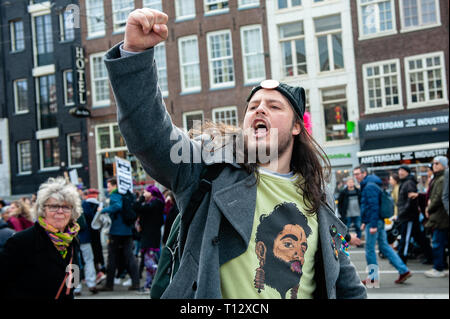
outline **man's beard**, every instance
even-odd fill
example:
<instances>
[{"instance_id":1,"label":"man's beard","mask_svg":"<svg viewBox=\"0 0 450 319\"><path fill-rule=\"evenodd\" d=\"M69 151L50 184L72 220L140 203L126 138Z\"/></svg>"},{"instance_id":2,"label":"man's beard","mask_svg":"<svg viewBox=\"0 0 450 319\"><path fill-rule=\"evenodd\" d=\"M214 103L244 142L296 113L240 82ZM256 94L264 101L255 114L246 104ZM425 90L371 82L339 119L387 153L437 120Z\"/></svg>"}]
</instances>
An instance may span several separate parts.
<instances>
[{"instance_id":1,"label":"man's beard","mask_svg":"<svg viewBox=\"0 0 450 319\"><path fill-rule=\"evenodd\" d=\"M268 250L264 267L265 277L265 284L277 290L280 294L283 299L285 299L287 291L292 288L299 284L300 279L302 275L302 267L299 261L297 261L294 263L290 262L286 262L274 256L274 254ZM292 270L295 269L296 271Z\"/></svg>"},{"instance_id":2,"label":"man's beard","mask_svg":"<svg viewBox=\"0 0 450 319\"><path fill-rule=\"evenodd\" d=\"M276 160L282 155L290 148L293 143L293 137L291 134L287 133L283 135L278 135L278 132L272 131L269 137L269 141L264 140L258 141L259 140L253 141L250 145L249 141L249 137L253 139L253 136L249 136L254 132L250 129L244 132L244 154L246 163L252 163L267 164L268 162Z\"/></svg>"}]
</instances>

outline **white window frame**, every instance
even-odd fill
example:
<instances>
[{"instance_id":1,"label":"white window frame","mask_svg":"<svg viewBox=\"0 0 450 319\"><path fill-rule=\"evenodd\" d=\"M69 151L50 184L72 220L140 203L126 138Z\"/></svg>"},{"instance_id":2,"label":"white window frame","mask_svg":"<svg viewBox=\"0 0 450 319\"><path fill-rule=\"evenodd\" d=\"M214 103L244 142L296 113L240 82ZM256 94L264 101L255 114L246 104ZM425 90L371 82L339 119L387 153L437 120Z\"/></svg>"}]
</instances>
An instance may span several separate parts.
<instances>
[{"instance_id":1,"label":"white window frame","mask_svg":"<svg viewBox=\"0 0 450 319\"><path fill-rule=\"evenodd\" d=\"M279 43L280 47L279 47L281 66L281 73L283 78L290 79L296 77L306 77L308 74L308 65L307 60L305 36L304 27L304 21L300 20L284 24L280 24L277 29L279 38ZM305 63L306 69L306 74L298 74L297 55L295 41L300 40L304 41L305 51L305 55L306 59ZM283 54L282 43L289 42L291 43L291 54L293 61L293 65L294 75L290 76L285 75L285 63ZM296 23L301 23L303 26L303 34L301 35L283 38L280 37L280 27L291 24L295 24Z\"/></svg>"},{"instance_id":2,"label":"white window frame","mask_svg":"<svg viewBox=\"0 0 450 319\"><path fill-rule=\"evenodd\" d=\"M197 35L192 35L190 36L182 37L178 39L179 60L180 72L180 77L182 93L200 92L201 90L201 81L200 60L198 46L198 39ZM182 43L186 41L191 41L193 40L197 41L196 42L196 52L192 52L197 54L197 56L198 60L195 62L191 62L183 64ZM199 79L199 85L197 86L186 87L184 80L185 73L184 71L184 67L187 66L194 66L192 65L197 65L198 69Z\"/></svg>"},{"instance_id":3,"label":"white window frame","mask_svg":"<svg viewBox=\"0 0 450 319\"><path fill-rule=\"evenodd\" d=\"M31 18L32 32L32 36L33 42L32 40L33 50L33 55L34 69L43 68L44 68L50 65L55 65L53 64L39 66L38 61L37 39L37 35L35 19L36 18L40 16L46 15L50 15L50 20L51 18L51 14L50 7L49 7L44 10L35 12L36 13L32 13ZM53 55L55 52L55 44L53 41L53 51ZM52 27L52 33L51 37L53 37L53 24Z\"/></svg>"},{"instance_id":4,"label":"white window frame","mask_svg":"<svg viewBox=\"0 0 450 319\"><path fill-rule=\"evenodd\" d=\"M26 110L21 110L23 111L18 110L18 104L19 102L18 97L17 82L21 81L25 81L25 82L27 85L27 100L28 104L29 104L28 97L28 79L24 78L20 78L22 79L17 79L13 81L14 100L14 107L15 113L16 115L20 114L24 114L29 113L30 109L30 105L28 105Z\"/></svg>"},{"instance_id":5,"label":"white window frame","mask_svg":"<svg viewBox=\"0 0 450 319\"><path fill-rule=\"evenodd\" d=\"M108 152L112 152L127 151L127 147L126 145L122 146L116 146L114 140L114 127L118 127L118 122L115 122L111 123L103 124L95 126L95 142L96 146L97 154L103 154ZM108 128L109 141L110 147L108 148L102 148L99 146L101 146L99 138L99 134L98 131L102 128Z\"/></svg>"},{"instance_id":6,"label":"white window frame","mask_svg":"<svg viewBox=\"0 0 450 319\"><path fill-rule=\"evenodd\" d=\"M236 125L234 126L239 126L238 110L237 106L224 106L226 107L222 107L214 108L212 111L212 119L214 123L221 123L223 122L218 122L216 118L216 114L223 112L230 111L235 112L236 121ZM232 125L234 124L228 123L224 123L228 125Z\"/></svg>"},{"instance_id":7,"label":"white window frame","mask_svg":"<svg viewBox=\"0 0 450 319\"><path fill-rule=\"evenodd\" d=\"M196 17L196 7L195 0L176 0L175 3L176 20L174 21L181 21L193 19ZM181 15L180 10L180 4L186 2L189 1L193 4L194 9L194 13L185 15Z\"/></svg>"},{"instance_id":8,"label":"white window frame","mask_svg":"<svg viewBox=\"0 0 450 319\"><path fill-rule=\"evenodd\" d=\"M252 25L241 27L240 30L242 59L244 78L244 84L250 84L257 83L266 78L265 59L264 51L263 36L262 28L260 24L256 25ZM259 32L260 36L260 41L259 46L260 44L259 52L255 52L245 53L245 41L244 32L248 30L255 30L256 28ZM255 78L248 78L247 65L247 61L246 57L250 57L251 56L257 58L262 57L262 66L264 73L261 77Z\"/></svg>"},{"instance_id":9,"label":"white window frame","mask_svg":"<svg viewBox=\"0 0 450 319\"><path fill-rule=\"evenodd\" d=\"M80 136L80 142L82 141L82 137L80 132L76 133L67 134L67 149L68 163L68 167L73 168L77 168L82 167L83 163L76 164L72 164L71 157L72 152L71 149L71 142L70 138L73 136ZM81 153L82 151L82 143L80 143ZM80 160L82 161L82 159Z\"/></svg>"},{"instance_id":10,"label":"white window frame","mask_svg":"<svg viewBox=\"0 0 450 319\"><path fill-rule=\"evenodd\" d=\"M113 33L121 33L125 31L126 24L127 18L129 13L134 10L134 0L112 0L112 9L113 15L112 13L113 27ZM117 2L125 2L125 3L129 2L129 5L133 5L120 9L115 8L116 5L117 7ZM117 20L117 14L120 12L128 12L126 15L125 19L121 20Z\"/></svg>"},{"instance_id":11,"label":"white window frame","mask_svg":"<svg viewBox=\"0 0 450 319\"><path fill-rule=\"evenodd\" d=\"M335 146L345 144L349 144L351 141L351 137L347 133L347 138L338 140L333 140L327 141L326 122L326 109L325 105L344 101L346 102L347 116L347 121L350 121L349 116L350 116L349 107L349 95L347 91L348 87L347 85L336 85L338 86L322 87L319 90L321 114L323 124L324 142L326 146ZM343 88L345 93L345 99L341 99L324 101L323 96L323 92L329 90L340 89ZM346 126L346 123L342 124ZM312 113L311 118L312 120Z\"/></svg>"},{"instance_id":12,"label":"white window frame","mask_svg":"<svg viewBox=\"0 0 450 319\"><path fill-rule=\"evenodd\" d=\"M65 106L71 106L75 105L75 91L74 93L75 87L75 74L73 70L74 69L68 69L63 71L63 78L64 96L64 102ZM73 98L73 102L69 103L68 100L68 95L67 80L66 73L69 73L67 72L72 72L72 80Z\"/></svg>"},{"instance_id":13,"label":"white window frame","mask_svg":"<svg viewBox=\"0 0 450 319\"><path fill-rule=\"evenodd\" d=\"M163 47L164 49L165 67L162 66L160 62L158 65L158 63L156 52L155 53L155 60L158 72L158 80L159 82L161 78L160 74L161 72L165 72L165 76L167 88L167 90L163 90L160 85L160 87L162 96L165 98L168 97L169 93L168 73L167 60L167 54L166 49L165 42L162 42L155 46L155 50L160 48Z\"/></svg>"},{"instance_id":14,"label":"white window frame","mask_svg":"<svg viewBox=\"0 0 450 319\"><path fill-rule=\"evenodd\" d=\"M436 13L436 22L432 24L422 25L421 21L422 19L420 2L423 0L415 0L419 2L418 11L419 26L415 26L405 27L405 20L404 13L403 0L400 0L400 12L401 28L400 32L402 33L414 31L431 28L437 27L441 26L440 8L440 4L438 0L433 0L435 1Z\"/></svg>"},{"instance_id":15,"label":"white window frame","mask_svg":"<svg viewBox=\"0 0 450 319\"><path fill-rule=\"evenodd\" d=\"M344 41L342 23L342 16L339 12L338 14L334 14L327 17L339 15L340 19L341 27L340 29L336 29L318 32L314 30L316 53L316 58L318 69L319 75L324 74L328 74L332 72L341 72L345 71L345 58ZM320 70L320 60L319 43L318 38L322 36L327 36L328 57L330 69L323 71ZM342 68L336 69L335 68L333 39L331 35L338 34L338 32L341 36L341 44L343 59L344 66ZM327 16L317 17L318 18L324 18ZM315 29L315 24L314 27Z\"/></svg>"},{"instance_id":16,"label":"white window frame","mask_svg":"<svg viewBox=\"0 0 450 319\"><path fill-rule=\"evenodd\" d=\"M364 92L365 110L365 114L381 113L395 111L399 110L403 110L402 89L400 59L392 59L388 60L379 61L362 65L363 79ZM383 69L383 65L390 64L396 63L397 76L398 100L398 105L386 106L385 90L384 79L384 74L380 73L379 77L382 84L381 89L382 107L380 108L370 109L369 93L367 72L367 68L372 67L378 66L382 73Z\"/></svg>"},{"instance_id":17,"label":"white window frame","mask_svg":"<svg viewBox=\"0 0 450 319\"><path fill-rule=\"evenodd\" d=\"M103 1L101 0L100 1L96 0L87 0L85 1L86 9L86 17L87 31L87 35L88 39L91 38L101 37L105 36L105 27L106 29L104 10ZM97 10L102 11L102 16L98 18L102 20L103 21L96 21L95 24L91 24L90 21L96 20L97 19L93 17L93 15L96 11ZM98 1L99 4L101 4L101 9L100 7L93 9L90 7L91 3L91 1ZM93 25L96 29L98 24L99 27L101 23L102 27L103 25L102 30L98 31L92 31ZM92 10L95 10L93 13ZM92 16L92 20L91 19Z\"/></svg>"},{"instance_id":18,"label":"white window frame","mask_svg":"<svg viewBox=\"0 0 450 319\"><path fill-rule=\"evenodd\" d=\"M187 117L193 115L201 114L202 118L202 123L204 120L204 111L202 110L198 110L196 111L184 112L183 115L183 128L185 131L185 132L189 131L187 129Z\"/></svg>"},{"instance_id":19,"label":"white window frame","mask_svg":"<svg viewBox=\"0 0 450 319\"><path fill-rule=\"evenodd\" d=\"M233 53L233 44L232 35L230 30L222 30L218 31L207 33L207 41L208 63L209 68L210 88L225 88L234 87L235 85L236 78L234 62ZM225 83L214 84L214 76L213 63L211 51L210 47L211 41L211 37L223 34L228 34L230 41L230 48L231 56L216 58L216 60L223 60L230 59L232 60L233 76L233 81L223 82Z\"/></svg>"},{"instance_id":20,"label":"white window frame","mask_svg":"<svg viewBox=\"0 0 450 319\"><path fill-rule=\"evenodd\" d=\"M10 21L10 32L11 44L10 51L13 52L19 52L24 51L26 47L25 44L25 32L24 21L20 19L18 20ZM15 28L16 30L15 23L20 22L22 23L22 34L23 38L21 39L23 42L23 48L19 49L17 49L16 41L17 43Z\"/></svg>"},{"instance_id":21,"label":"white window frame","mask_svg":"<svg viewBox=\"0 0 450 319\"><path fill-rule=\"evenodd\" d=\"M287 7L285 8L279 8L278 1L279 0L275 0L275 6L276 10L282 11L287 10L298 9L303 7L304 5L303 1L309 1L307 0L301 0L301 4L298 6L293 6L292 4L292 0L287 0Z\"/></svg>"},{"instance_id":22,"label":"white window frame","mask_svg":"<svg viewBox=\"0 0 450 319\"><path fill-rule=\"evenodd\" d=\"M260 0L256 0L255 3L245 4L243 4L243 0L239 0L238 3L238 9L244 9L255 8L260 6Z\"/></svg>"},{"instance_id":23,"label":"white window frame","mask_svg":"<svg viewBox=\"0 0 450 319\"><path fill-rule=\"evenodd\" d=\"M63 15L68 14L72 16L74 14L68 11L64 11L60 14L59 14L60 42L69 42L74 41L76 36L75 33L75 29L73 25L72 26L73 38L68 39L67 40L65 36L66 34L66 30L69 30L67 23L68 22L67 19L69 19ZM74 19L76 18L75 16Z\"/></svg>"},{"instance_id":24,"label":"white window frame","mask_svg":"<svg viewBox=\"0 0 450 319\"><path fill-rule=\"evenodd\" d=\"M62 161L61 160L61 145L59 144L58 137L47 137L49 138L41 139L39 141L39 150L40 156L39 154L40 160L40 171L43 172L48 171L52 171L59 170L61 166ZM55 139L58 141L59 161L59 166L44 167L44 144L43 146L44 140L48 140L50 139Z\"/></svg>"},{"instance_id":25,"label":"white window frame","mask_svg":"<svg viewBox=\"0 0 450 319\"><path fill-rule=\"evenodd\" d=\"M204 14L207 15L213 15L218 14L225 13L229 12L229 6L231 1L229 0L203 0L204 4ZM226 8L217 9L213 10L208 10L208 5L214 4L218 4L220 3L228 3L228 7ZM207 2L210 1L210 3Z\"/></svg>"},{"instance_id":26,"label":"white window frame","mask_svg":"<svg viewBox=\"0 0 450 319\"><path fill-rule=\"evenodd\" d=\"M358 22L358 26L359 36L358 40L363 40L370 39L397 34L396 19L395 5L393 0L388 0L391 6L392 20L392 30L382 31L377 31L377 32L365 35L363 33L364 28L362 11L362 7L366 5L372 5L370 4L361 4L361 0L357 0ZM375 0L374 4L378 4L380 2L386 2L386 0ZM379 19L379 15L377 15L376 19ZM376 27L379 28L379 25Z\"/></svg>"},{"instance_id":27,"label":"white window frame","mask_svg":"<svg viewBox=\"0 0 450 319\"><path fill-rule=\"evenodd\" d=\"M98 79L94 79L94 58L96 58L100 57L103 59L105 52L98 52L100 53L91 54L89 58L90 58L90 76L91 88L92 106L95 107L100 107L109 106L110 102L110 97L107 99L101 100L97 100L97 98L95 88L95 82L98 81L102 81L106 80L107 83L109 83L107 72L105 72L105 76L102 78ZM106 69L106 67L103 62L102 64L105 69ZM108 86L108 91L109 89L109 84ZM110 94L107 95L110 96Z\"/></svg>"},{"instance_id":28,"label":"white window frame","mask_svg":"<svg viewBox=\"0 0 450 319\"><path fill-rule=\"evenodd\" d=\"M30 170L24 171L21 170L22 166L22 159L20 145L23 144L28 143L30 146L30 158L32 155L31 144L31 140L24 140L26 141L21 141L17 142L17 152L18 170L18 175L28 175L32 173L32 158L30 159L31 165Z\"/></svg>"},{"instance_id":29,"label":"white window frame","mask_svg":"<svg viewBox=\"0 0 450 319\"><path fill-rule=\"evenodd\" d=\"M444 52L440 51L421 55L410 56L405 58L404 62L405 76L406 77L407 107L409 109L439 105L445 104L449 103L448 99L446 71L445 63L446 63ZM422 68L422 71L424 75L424 83L425 101L413 103L411 96L411 84L409 75L410 71L409 64L410 60L414 60L423 59L423 65L425 65L426 58L436 57L439 56L441 64L440 68L441 72L441 76L443 96L441 99L429 101L429 95L428 77L427 70L431 69L426 67ZM436 67L432 67L432 69L436 69ZM417 73L417 70L412 71Z\"/></svg>"},{"instance_id":30,"label":"white window frame","mask_svg":"<svg viewBox=\"0 0 450 319\"><path fill-rule=\"evenodd\" d=\"M149 8L161 11L163 11L162 4L162 0L143 0L143 4L142 4L144 8Z\"/></svg>"}]
</instances>

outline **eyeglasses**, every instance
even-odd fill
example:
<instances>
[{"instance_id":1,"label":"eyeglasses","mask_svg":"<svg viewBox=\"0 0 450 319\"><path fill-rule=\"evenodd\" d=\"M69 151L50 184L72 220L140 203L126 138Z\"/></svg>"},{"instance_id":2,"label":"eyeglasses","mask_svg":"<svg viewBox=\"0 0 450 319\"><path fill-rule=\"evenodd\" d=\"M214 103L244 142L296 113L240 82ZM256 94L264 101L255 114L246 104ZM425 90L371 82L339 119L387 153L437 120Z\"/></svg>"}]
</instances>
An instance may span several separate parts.
<instances>
[{"instance_id":1,"label":"eyeglasses","mask_svg":"<svg viewBox=\"0 0 450 319\"><path fill-rule=\"evenodd\" d=\"M70 213L72 211L72 207L71 206L63 205L44 205L44 207L47 207L50 212L58 212L60 208L65 213Z\"/></svg>"}]
</instances>

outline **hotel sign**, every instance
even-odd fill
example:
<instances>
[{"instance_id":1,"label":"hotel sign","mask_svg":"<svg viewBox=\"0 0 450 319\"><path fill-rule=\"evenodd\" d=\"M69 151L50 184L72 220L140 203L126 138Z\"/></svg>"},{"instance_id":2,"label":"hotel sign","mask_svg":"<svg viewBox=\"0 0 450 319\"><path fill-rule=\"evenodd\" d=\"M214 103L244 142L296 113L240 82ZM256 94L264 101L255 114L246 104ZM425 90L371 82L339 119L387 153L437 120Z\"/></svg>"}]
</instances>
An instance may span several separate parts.
<instances>
[{"instance_id":1,"label":"hotel sign","mask_svg":"<svg viewBox=\"0 0 450 319\"><path fill-rule=\"evenodd\" d=\"M90 117L90 111L86 108L87 100L86 86L85 73L85 66L86 68L85 60L85 56L83 47L75 46L74 49L74 61L75 77L74 81L75 87L75 97L76 107L69 110L70 114L76 117Z\"/></svg>"}]
</instances>

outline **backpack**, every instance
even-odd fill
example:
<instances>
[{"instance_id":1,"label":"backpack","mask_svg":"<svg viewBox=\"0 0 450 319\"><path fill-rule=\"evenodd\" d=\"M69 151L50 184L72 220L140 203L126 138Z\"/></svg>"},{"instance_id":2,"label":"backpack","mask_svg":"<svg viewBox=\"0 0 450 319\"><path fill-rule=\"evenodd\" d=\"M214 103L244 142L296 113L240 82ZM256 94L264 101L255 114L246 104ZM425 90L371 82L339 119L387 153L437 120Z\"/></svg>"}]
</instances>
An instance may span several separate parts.
<instances>
[{"instance_id":1,"label":"backpack","mask_svg":"<svg viewBox=\"0 0 450 319\"><path fill-rule=\"evenodd\" d=\"M186 209L182 216L179 212L173 223L166 243L162 250L158 264L157 271L153 279L150 293L151 299L160 299L162 295L171 282L179 267L181 258L190 224L200 204L204 197L211 189L211 183L220 173L223 170L224 166L220 164L216 164L209 166L205 166L200 176L200 183L198 189L194 192Z\"/></svg>"},{"instance_id":2,"label":"backpack","mask_svg":"<svg viewBox=\"0 0 450 319\"><path fill-rule=\"evenodd\" d=\"M135 195L129 190L128 189L126 193L122 195L122 206L121 213L123 222L128 226L132 226L135 222L137 219L137 214L133 208L133 206L136 200Z\"/></svg>"},{"instance_id":3,"label":"backpack","mask_svg":"<svg viewBox=\"0 0 450 319\"><path fill-rule=\"evenodd\" d=\"M387 191L383 190L380 186L375 183L373 183L380 191L380 204L379 215L381 219L386 219L391 218L394 214L394 205L395 205L394 201L392 197Z\"/></svg>"}]
</instances>

